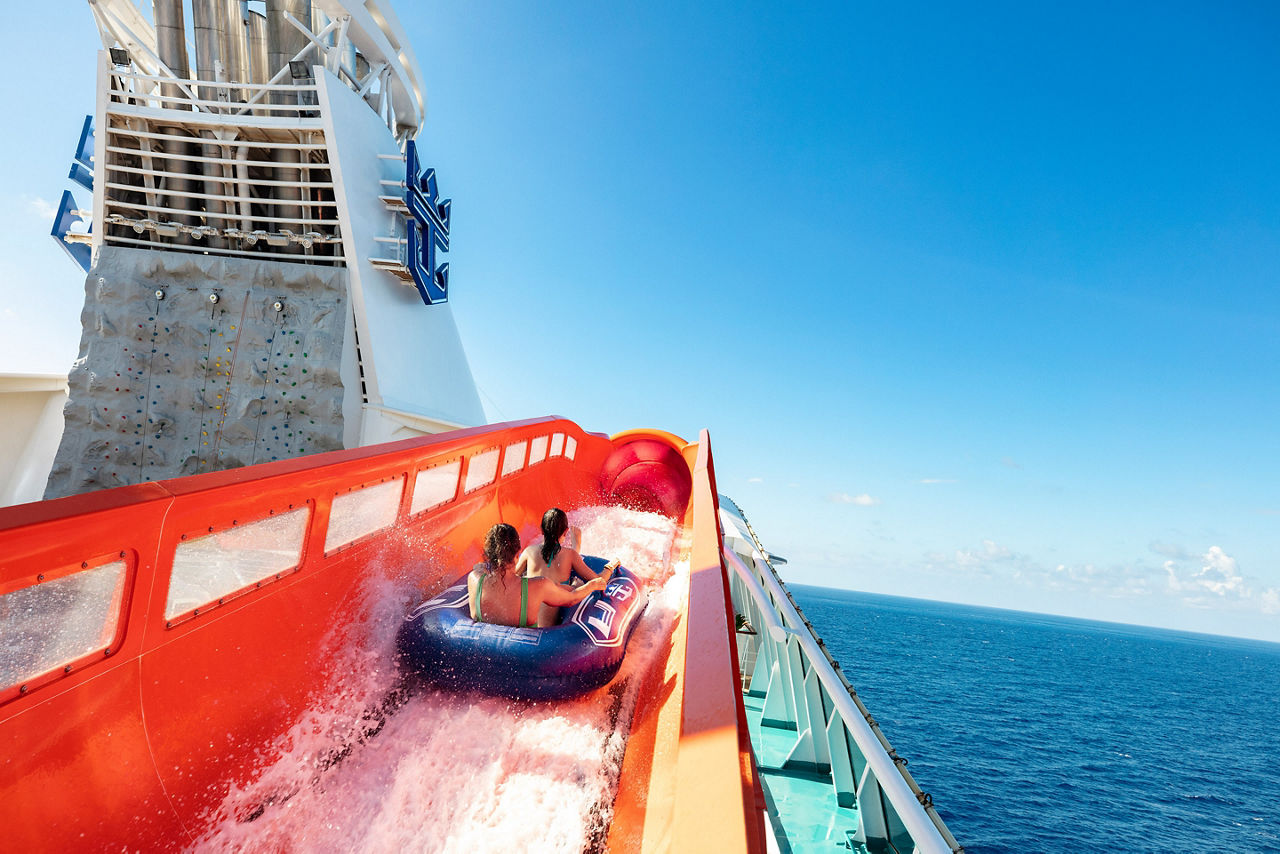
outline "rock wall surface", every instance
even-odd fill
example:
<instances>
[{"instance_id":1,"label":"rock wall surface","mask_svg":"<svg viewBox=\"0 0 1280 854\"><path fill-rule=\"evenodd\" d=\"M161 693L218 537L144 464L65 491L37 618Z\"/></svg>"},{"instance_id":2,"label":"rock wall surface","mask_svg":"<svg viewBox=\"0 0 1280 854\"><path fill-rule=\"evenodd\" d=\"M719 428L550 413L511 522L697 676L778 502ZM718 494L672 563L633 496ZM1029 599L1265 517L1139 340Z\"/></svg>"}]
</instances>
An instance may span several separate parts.
<instances>
[{"instance_id":1,"label":"rock wall surface","mask_svg":"<svg viewBox=\"0 0 1280 854\"><path fill-rule=\"evenodd\" d=\"M64 412L66 426L45 493L47 498L270 461L341 448L343 429L340 365L347 312L347 274L345 268L105 246L87 278L80 354L69 376L70 396Z\"/></svg>"}]
</instances>

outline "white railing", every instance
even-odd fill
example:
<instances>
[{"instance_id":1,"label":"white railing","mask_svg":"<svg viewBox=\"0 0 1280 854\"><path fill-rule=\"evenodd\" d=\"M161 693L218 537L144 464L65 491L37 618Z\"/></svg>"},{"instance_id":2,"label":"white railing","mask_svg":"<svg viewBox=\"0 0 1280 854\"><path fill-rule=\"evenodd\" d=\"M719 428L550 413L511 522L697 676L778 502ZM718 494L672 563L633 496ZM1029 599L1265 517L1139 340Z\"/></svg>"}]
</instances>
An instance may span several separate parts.
<instances>
[{"instance_id":1,"label":"white railing","mask_svg":"<svg viewBox=\"0 0 1280 854\"><path fill-rule=\"evenodd\" d=\"M762 725L795 732L795 744L784 764L830 774L833 788L832 796L840 806L858 806L858 840L880 839L892 842L899 851L904 832L915 852L934 854L963 851L932 807L932 797L921 791L850 686L835 667L765 556L764 548L756 541L748 554L740 554L726 544L724 552L737 608L756 631L755 635L738 634L739 641L755 645L753 672L742 674L752 696L764 698Z\"/></svg>"},{"instance_id":2,"label":"white railing","mask_svg":"<svg viewBox=\"0 0 1280 854\"><path fill-rule=\"evenodd\" d=\"M168 67L158 54L156 32L150 20L150 0L94 0L89 4L105 44L128 49L128 65L111 67L115 76L131 78L130 85L151 90L137 97L158 97L161 85L183 93L186 109L247 118L297 113L304 105L273 105L266 102L271 91L305 91L309 84L296 85L291 79L293 62L304 62L308 68L321 65L370 104L399 142L413 135L421 124L425 104L420 75L406 34L388 5L340 0L325 7L337 16L317 15L315 21L300 21L286 13L283 19L307 40L305 45L278 68L265 70L271 77L264 83L223 80L192 80ZM262 19L261 13L254 11L249 17Z\"/></svg>"},{"instance_id":3,"label":"white railing","mask_svg":"<svg viewBox=\"0 0 1280 854\"><path fill-rule=\"evenodd\" d=\"M183 97L210 85L255 99L262 94L287 90L291 93L314 91L314 86L228 84L205 81L172 81L164 76L115 70L108 73L109 102L105 107L100 176L101 241L111 244L232 256L344 264L333 173L319 120L286 115L250 116L230 108L246 105ZM285 113L317 109L313 104L263 105L267 111L283 106ZM155 91L126 91L144 86Z\"/></svg>"},{"instance_id":4,"label":"white railing","mask_svg":"<svg viewBox=\"0 0 1280 854\"><path fill-rule=\"evenodd\" d=\"M113 103L135 107L205 113L234 117L251 115L295 117L315 112L316 84L264 84L198 80L183 80L116 69L111 72L111 91ZM268 99L272 93L288 94L292 103L273 103ZM211 91L218 95L214 98L200 96Z\"/></svg>"}]
</instances>

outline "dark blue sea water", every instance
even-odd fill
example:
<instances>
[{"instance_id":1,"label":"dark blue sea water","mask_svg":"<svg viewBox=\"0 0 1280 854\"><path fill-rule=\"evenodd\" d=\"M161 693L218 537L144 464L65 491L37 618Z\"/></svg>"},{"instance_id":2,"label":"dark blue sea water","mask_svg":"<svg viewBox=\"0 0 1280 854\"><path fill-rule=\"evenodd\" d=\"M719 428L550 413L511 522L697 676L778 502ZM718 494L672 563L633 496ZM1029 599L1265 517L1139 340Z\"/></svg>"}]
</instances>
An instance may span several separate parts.
<instances>
[{"instance_id":1,"label":"dark blue sea water","mask_svg":"<svg viewBox=\"0 0 1280 854\"><path fill-rule=\"evenodd\" d=\"M1004 852L1280 852L1280 645L1089 621L792 585L793 595L923 789L932 794L939 813L969 854Z\"/></svg>"}]
</instances>

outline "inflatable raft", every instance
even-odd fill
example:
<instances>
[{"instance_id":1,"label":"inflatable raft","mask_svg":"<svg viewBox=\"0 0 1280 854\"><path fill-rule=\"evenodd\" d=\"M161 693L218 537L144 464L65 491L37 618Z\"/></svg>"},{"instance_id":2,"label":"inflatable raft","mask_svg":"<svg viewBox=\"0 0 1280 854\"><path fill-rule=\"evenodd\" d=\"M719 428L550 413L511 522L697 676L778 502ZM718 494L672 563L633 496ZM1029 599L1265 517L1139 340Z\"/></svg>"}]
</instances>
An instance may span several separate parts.
<instances>
[{"instance_id":1,"label":"inflatable raft","mask_svg":"<svg viewBox=\"0 0 1280 854\"><path fill-rule=\"evenodd\" d=\"M547 628L523 628L476 622L470 618L466 572L441 594L417 606L408 614L397 638L402 664L431 683L458 690L477 690L488 694L533 699L554 699L578 695L605 683L617 672L636 621L648 601L642 580L622 565L616 569L604 591L594 593L577 604L561 608L561 624ZM603 569L606 559L584 555L584 561L597 573Z\"/></svg>"}]
</instances>

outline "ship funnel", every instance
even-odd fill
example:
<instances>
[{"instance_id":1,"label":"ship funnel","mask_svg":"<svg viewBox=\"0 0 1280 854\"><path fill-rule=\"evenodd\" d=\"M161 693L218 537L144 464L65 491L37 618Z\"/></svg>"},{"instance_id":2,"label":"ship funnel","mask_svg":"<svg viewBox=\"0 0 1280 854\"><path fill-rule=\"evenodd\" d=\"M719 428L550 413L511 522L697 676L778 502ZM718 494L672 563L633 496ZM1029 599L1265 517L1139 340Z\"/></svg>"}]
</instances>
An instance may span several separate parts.
<instances>
[{"instance_id":1,"label":"ship funnel","mask_svg":"<svg viewBox=\"0 0 1280 854\"><path fill-rule=\"evenodd\" d=\"M227 40L227 10L225 0L192 0L193 19L197 73L197 80L226 82L225 69L225 49ZM218 98L217 86L204 86L200 88L200 99L215 102Z\"/></svg>"},{"instance_id":2,"label":"ship funnel","mask_svg":"<svg viewBox=\"0 0 1280 854\"><path fill-rule=\"evenodd\" d=\"M247 16L248 48L248 55L252 82L256 84L265 84L272 74L268 71L268 51L267 20L265 16L255 11L248 11Z\"/></svg>"},{"instance_id":3,"label":"ship funnel","mask_svg":"<svg viewBox=\"0 0 1280 854\"><path fill-rule=\"evenodd\" d=\"M228 80L227 69L230 46L228 7L226 0L192 0L197 72L197 80L225 84ZM206 159L204 164L206 209L220 225L227 211L227 204L216 197L229 195L222 165L214 162L224 154L223 147L212 144L202 146L202 154ZM226 86L207 85L199 87L198 92L202 101L215 102L229 100L229 91ZM210 246L221 246L222 241L215 238L209 240ZM215 136L212 132L207 131L202 134L210 140Z\"/></svg>"},{"instance_id":4,"label":"ship funnel","mask_svg":"<svg viewBox=\"0 0 1280 854\"><path fill-rule=\"evenodd\" d=\"M306 36L287 20L286 15L306 25L311 23L311 0L266 0L268 51L268 68L270 74L274 74L296 56L309 42ZM287 92L276 93L277 103L295 103L297 97Z\"/></svg>"},{"instance_id":5,"label":"ship funnel","mask_svg":"<svg viewBox=\"0 0 1280 854\"><path fill-rule=\"evenodd\" d=\"M182 0L154 0L153 8L157 47L160 60L180 79L190 79L188 56L185 40L185 20ZM167 139L162 142L162 151L166 156L166 165L170 175L190 172L193 166L189 159L190 145L179 140ZM195 210L194 199L186 194L194 190L194 183L182 178L169 177L166 182L175 195L166 197L166 207L181 210ZM183 99L184 95L178 85L166 83L162 87L162 93L179 109L190 109ZM178 136L184 132L178 128L164 128L167 134ZM181 223L191 224L191 217L177 217Z\"/></svg>"},{"instance_id":6,"label":"ship funnel","mask_svg":"<svg viewBox=\"0 0 1280 854\"><path fill-rule=\"evenodd\" d=\"M304 24L311 24L311 0L267 0L268 67L272 75L286 65L304 48L309 44L309 40L286 18L286 14ZM282 164L276 171L277 180L286 183L277 188L276 199L291 201L302 199L301 188L296 184L302 180L302 170L284 165L289 162L297 163L301 161L300 153L293 149L281 149L277 155L277 161ZM279 91L272 94L273 102L279 104L297 103L297 95L286 91ZM303 213L301 206L279 206L280 216L300 220ZM296 246L291 246L288 251L298 251ZM299 231L305 230L298 226Z\"/></svg>"},{"instance_id":7,"label":"ship funnel","mask_svg":"<svg viewBox=\"0 0 1280 854\"><path fill-rule=\"evenodd\" d=\"M225 6L228 25L226 42L227 51L224 57L224 63L228 79L239 84L252 82L249 48L249 36L247 22L247 3L242 0L221 0ZM233 100L244 100L241 92L233 89Z\"/></svg>"}]
</instances>

